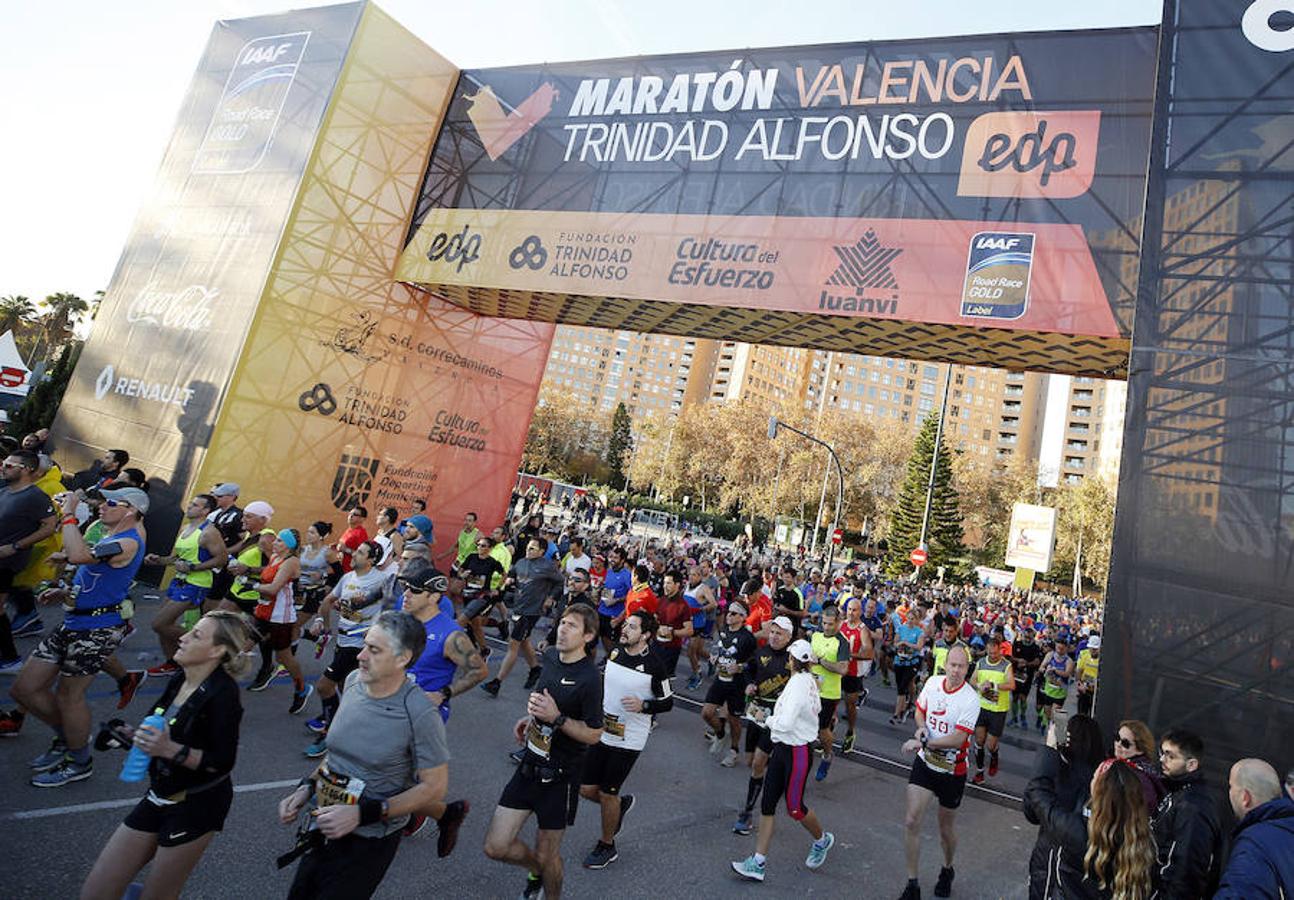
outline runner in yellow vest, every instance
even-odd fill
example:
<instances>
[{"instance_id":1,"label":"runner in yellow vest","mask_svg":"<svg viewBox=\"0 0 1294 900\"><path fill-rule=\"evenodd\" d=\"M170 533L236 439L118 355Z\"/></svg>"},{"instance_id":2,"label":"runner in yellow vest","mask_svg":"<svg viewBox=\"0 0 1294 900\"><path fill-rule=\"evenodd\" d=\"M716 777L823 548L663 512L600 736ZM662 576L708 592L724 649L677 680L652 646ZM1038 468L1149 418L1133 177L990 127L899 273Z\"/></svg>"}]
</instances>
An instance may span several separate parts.
<instances>
[{"instance_id":1,"label":"runner in yellow vest","mask_svg":"<svg viewBox=\"0 0 1294 900\"><path fill-rule=\"evenodd\" d=\"M202 611L213 582L214 571L224 566L229 556L218 529L210 525L207 518L217 507L216 499L208 494L198 494L191 499L185 511L185 523L170 555L145 554L144 565L174 566L175 574L166 591L167 598L153 620L152 626L158 637L166 662L148 671L152 675L163 675L179 669L172 658L186 629L181 618L190 608Z\"/></svg>"},{"instance_id":2,"label":"runner in yellow vest","mask_svg":"<svg viewBox=\"0 0 1294 900\"><path fill-rule=\"evenodd\" d=\"M976 667L973 683L980 695L980 710L973 737L976 772L972 783L982 784L984 780L985 743L989 751L988 776L996 777L999 765L999 741L1004 730L1012 692L1016 686L1012 662L1002 654L1003 634L995 629L986 643L987 655Z\"/></svg>"},{"instance_id":3,"label":"runner in yellow vest","mask_svg":"<svg viewBox=\"0 0 1294 900\"><path fill-rule=\"evenodd\" d=\"M966 650L968 659L974 658L968 645L960 638L961 624L956 618L946 618L943 623L942 634L935 642L932 650L933 664L932 677L942 676L945 672L946 659L949 651L953 646L960 646Z\"/></svg>"},{"instance_id":4,"label":"runner in yellow vest","mask_svg":"<svg viewBox=\"0 0 1294 900\"><path fill-rule=\"evenodd\" d=\"M838 703L842 695L842 677L848 669L851 653L848 641L840 632L840 609L834 605L827 605L822 610L822 631L813 633L811 637L811 645L814 662L811 672L817 678L821 706L819 716L819 738L822 748L822 758L815 775L816 781L823 781L826 777L832 761L834 738L835 714Z\"/></svg>"}]
</instances>

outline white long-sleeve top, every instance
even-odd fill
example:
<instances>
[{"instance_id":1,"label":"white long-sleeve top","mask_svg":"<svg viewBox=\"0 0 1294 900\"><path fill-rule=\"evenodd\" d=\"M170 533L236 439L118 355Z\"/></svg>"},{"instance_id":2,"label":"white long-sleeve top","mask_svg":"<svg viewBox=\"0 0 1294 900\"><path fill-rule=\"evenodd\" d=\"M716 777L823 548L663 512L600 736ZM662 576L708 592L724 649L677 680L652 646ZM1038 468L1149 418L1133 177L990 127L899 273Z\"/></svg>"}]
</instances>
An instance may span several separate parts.
<instances>
[{"instance_id":1,"label":"white long-sleeve top","mask_svg":"<svg viewBox=\"0 0 1294 900\"><path fill-rule=\"evenodd\" d=\"M795 746L809 744L818 737L818 720L821 704L817 681L811 673L805 671L793 674L783 689L766 724L774 742Z\"/></svg>"}]
</instances>

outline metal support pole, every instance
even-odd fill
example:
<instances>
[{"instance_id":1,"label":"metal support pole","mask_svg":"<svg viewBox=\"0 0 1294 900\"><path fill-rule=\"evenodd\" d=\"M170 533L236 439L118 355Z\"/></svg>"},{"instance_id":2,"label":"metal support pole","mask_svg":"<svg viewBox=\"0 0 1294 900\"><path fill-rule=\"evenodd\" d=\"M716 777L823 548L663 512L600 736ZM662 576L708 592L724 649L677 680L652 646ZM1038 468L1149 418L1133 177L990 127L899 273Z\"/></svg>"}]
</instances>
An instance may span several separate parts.
<instances>
[{"instance_id":1,"label":"metal support pole","mask_svg":"<svg viewBox=\"0 0 1294 900\"><path fill-rule=\"evenodd\" d=\"M810 556L816 555L816 547L818 540L818 533L821 526L822 514L825 504L826 493L830 475L830 464L824 468L824 476L820 496L820 500L815 519L810 551Z\"/></svg>"},{"instance_id":2,"label":"metal support pole","mask_svg":"<svg viewBox=\"0 0 1294 900\"><path fill-rule=\"evenodd\" d=\"M830 445L812 435L779 421L775 416L770 417L768 435L770 439L775 439L779 428L784 428L802 437L827 449L835 466L838 480L836 508L833 515L832 528L833 535L839 524L840 517L843 507L843 469L836 453ZM826 569L829 576L830 567L834 557L834 544L829 542L827 564Z\"/></svg>"},{"instance_id":3,"label":"metal support pole","mask_svg":"<svg viewBox=\"0 0 1294 900\"><path fill-rule=\"evenodd\" d=\"M933 449L920 534L919 547L928 550L927 543L928 527L932 504L935 481L943 428L952 377L952 363L947 366L945 382L937 423L935 439ZM916 567L913 580L918 580L921 567Z\"/></svg>"}]
</instances>

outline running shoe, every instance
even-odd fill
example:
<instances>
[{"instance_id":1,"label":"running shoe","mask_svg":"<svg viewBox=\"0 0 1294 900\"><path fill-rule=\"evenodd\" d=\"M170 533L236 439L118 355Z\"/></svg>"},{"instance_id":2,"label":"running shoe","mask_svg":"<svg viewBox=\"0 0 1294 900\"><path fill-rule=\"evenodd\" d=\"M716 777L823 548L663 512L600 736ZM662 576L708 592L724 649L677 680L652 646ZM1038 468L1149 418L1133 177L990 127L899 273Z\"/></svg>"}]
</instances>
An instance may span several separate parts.
<instances>
[{"instance_id":1,"label":"running shoe","mask_svg":"<svg viewBox=\"0 0 1294 900\"><path fill-rule=\"evenodd\" d=\"M316 646L314 653L315 659L320 659L324 653L331 639L331 632L324 632L315 639Z\"/></svg>"},{"instance_id":2,"label":"running shoe","mask_svg":"<svg viewBox=\"0 0 1294 900\"><path fill-rule=\"evenodd\" d=\"M415 814L410 816L408 821L401 832L403 838L412 838L419 834L425 827L429 819L426 815Z\"/></svg>"},{"instance_id":3,"label":"running shoe","mask_svg":"<svg viewBox=\"0 0 1294 900\"><path fill-rule=\"evenodd\" d=\"M888 724L894 726L901 725L902 720L897 714L891 716L888 721Z\"/></svg>"},{"instance_id":4,"label":"running shoe","mask_svg":"<svg viewBox=\"0 0 1294 900\"><path fill-rule=\"evenodd\" d=\"M23 666L23 661L20 657L10 660L0 661L0 675L17 675Z\"/></svg>"},{"instance_id":5,"label":"running shoe","mask_svg":"<svg viewBox=\"0 0 1294 900\"><path fill-rule=\"evenodd\" d=\"M951 888L955 873L952 867L945 866L941 868L933 893L935 897L946 898L951 896Z\"/></svg>"},{"instance_id":6,"label":"running shoe","mask_svg":"<svg viewBox=\"0 0 1294 900\"><path fill-rule=\"evenodd\" d=\"M742 812L739 815L732 828L733 833L740 835L748 835L752 833L752 815L748 812Z\"/></svg>"},{"instance_id":7,"label":"running shoe","mask_svg":"<svg viewBox=\"0 0 1294 900\"><path fill-rule=\"evenodd\" d=\"M500 679L496 678L481 684L481 689L491 696L497 698L501 688L501 684Z\"/></svg>"},{"instance_id":8,"label":"running shoe","mask_svg":"<svg viewBox=\"0 0 1294 900\"><path fill-rule=\"evenodd\" d=\"M530 669L526 680L523 687L527 690L533 689L538 682L539 679L542 672L542 667L537 666Z\"/></svg>"},{"instance_id":9,"label":"running shoe","mask_svg":"<svg viewBox=\"0 0 1294 900\"><path fill-rule=\"evenodd\" d=\"M0 714L0 738L10 738L17 737L21 730L24 719L13 712L6 711Z\"/></svg>"},{"instance_id":10,"label":"running shoe","mask_svg":"<svg viewBox=\"0 0 1294 900\"><path fill-rule=\"evenodd\" d=\"M56 737L51 743L49 749L30 761L29 766L35 772L44 772L54 768L62 763L67 754L67 744L62 740Z\"/></svg>"},{"instance_id":11,"label":"running shoe","mask_svg":"<svg viewBox=\"0 0 1294 900\"><path fill-rule=\"evenodd\" d=\"M687 690L692 691L697 690L700 686L703 680L701 674L698 672L692 675L687 682L686 685Z\"/></svg>"},{"instance_id":12,"label":"running shoe","mask_svg":"<svg viewBox=\"0 0 1294 900\"><path fill-rule=\"evenodd\" d=\"M327 750L326 741L323 735L318 740L305 748L304 755L311 759L320 758L326 755Z\"/></svg>"},{"instance_id":13,"label":"running shoe","mask_svg":"<svg viewBox=\"0 0 1294 900\"><path fill-rule=\"evenodd\" d=\"M532 872L528 872L525 887L521 896L521 900L542 900L544 894L541 877L537 874Z\"/></svg>"},{"instance_id":14,"label":"running shoe","mask_svg":"<svg viewBox=\"0 0 1294 900\"><path fill-rule=\"evenodd\" d=\"M179 670L179 666L172 660L168 660L160 665L146 669L147 676L162 677L170 675Z\"/></svg>"},{"instance_id":15,"label":"running shoe","mask_svg":"<svg viewBox=\"0 0 1294 900\"><path fill-rule=\"evenodd\" d=\"M128 672L118 686L120 696L116 709L125 709L133 699L139 687L147 677L147 670L133 670Z\"/></svg>"},{"instance_id":16,"label":"running shoe","mask_svg":"<svg viewBox=\"0 0 1294 900\"><path fill-rule=\"evenodd\" d=\"M738 758L738 754L736 750L730 747L724 757L720 762L721 767L730 768L734 767Z\"/></svg>"},{"instance_id":17,"label":"running shoe","mask_svg":"<svg viewBox=\"0 0 1294 900\"><path fill-rule=\"evenodd\" d=\"M438 821L437 855L441 858L446 857L452 853L455 847L461 825L470 810L470 804L466 799L450 802L446 807L446 812Z\"/></svg>"},{"instance_id":18,"label":"running shoe","mask_svg":"<svg viewBox=\"0 0 1294 900\"><path fill-rule=\"evenodd\" d=\"M261 670L248 688L250 692L258 692L266 690L278 675L286 671L285 667L279 664L267 670ZM153 674L151 669L149 674Z\"/></svg>"},{"instance_id":19,"label":"running shoe","mask_svg":"<svg viewBox=\"0 0 1294 900\"><path fill-rule=\"evenodd\" d=\"M988 772L989 777L996 777L999 770L999 758L998 754L991 754Z\"/></svg>"},{"instance_id":20,"label":"running shoe","mask_svg":"<svg viewBox=\"0 0 1294 900\"><path fill-rule=\"evenodd\" d=\"M633 807L635 800L634 794L624 794L619 797L620 802L619 817L613 835L613 839L619 835L623 827L624 821L628 813Z\"/></svg>"},{"instance_id":21,"label":"running shoe","mask_svg":"<svg viewBox=\"0 0 1294 900\"><path fill-rule=\"evenodd\" d=\"M30 783L37 787L53 788L60 787L72 782L84 780L90 778L93 773L93 760L88 760L83 764L79 764L72 760L70 756L66 756L59 764L50 769L33 774Z\"/></svg>"},{"instance_id":22,"label":"running shoe","mask_svg":"<svg viewBox=\"0 0 1294 900\"><path fill-rule=\"evenodd\" d=\"M921 900L921 892L918 883L913 880L909 880L902 895L900 896L899 900Z\"/></svg>"},{"instance_id":23,"label":"running shoe","mask_svg":"<svg viewBox=\"0 0 1294 900\"><path fill-rule=\"evenodd\" d=\"M731 868L740 876L752 881L763 882L765 877L765 865L756 861L755 857L751 855L744 860L731 862Z\"/></svg>"},{"instance_id":24,"label":"running shoe","mask_svg":"<svg viewBox=\"0 0 1294 900\"><path fill-rule=\"evenodd\" d=\"M13 637L22 637L37 636L43 633L43 623L37 613L33 612L25 616L14 619L11 626Z\"/></svg>"},{"instance_id":25,"label":"running shoe","mask_svg":"<svg viewBox=\"0 0 1294 900\"><path fill-rule=\"evenodd\" d=\"M313 733L322 735L326 733L328 727L328 723L322 716L310 719L305 724L306 728Z\"/></svg>"},{"instance_id":26,"label":"running shoe","mask_svg":"<svg viewBox=\"0 0 1294 900\"><path fill-rule=\"evenodd\" d=\"M835 841L834 834L830 832L824 832L823 837L813 842L805 862L806 867L813 869L819 868L826 860L828 852L834 845Z\"/></svg>"},{"instance_id":27,"label":"running shoe","mask_svg":"<svg viewBox=\"0 0 1294 900\"><path fill-rule=\"evenodd\" d=\"M868 688L864 687L861 692L858 704L858 708L862 708L866 706L870 691Z\"/></svg>"},{"instance_id":28,"label":"running shoe","mask_svg":"<svg viewBox=\"0 0 1294 900\"><path fill-rule=\"evenodd\" d=\"M293 699L288 711L290 715L295 715L300 713L305 707L309 699L314 694L314 689L313 685L307 684L302 690L294 692Z\"/></svg>"},{"instance_id":29,"label":"running shoe","mask_svg":"<svg viewBox=\"0 0 1294 900\"><path fill-rule=\"evenodd\" d=\"M983 770L977 770L972 779L972 784L981 785L985 782L985 776Z\"/></svg>"},{"instance_id":30,"label":"running shoe","mask_svg":"<svg viewBox=\"0 0 1294 900\"><path fill-rule=\"evenodd\" d=\"M820 782L825 780L828 774L832 761L831 757L823 757L818 766L815 775L815 780Z\"/></svg>"},{"instance_id":31,"label":"running shoe","mask_svg":"<svg viewBox=\"0 0 1294 900\"><path fill-rule=\"evenodd\" d=\"M707 731L704 736L708 746L708 751L712 754L718 755L724 745L723 739L712 731Z\"/></svg>"},{"instance_id":32,"label":"running shoe","mask_svg":"<svg viewBox=\"0 0 1294 900\"><path fill-rule=\"evenodd\" d=\"M854 732L848 732L845 736L842 742L841 747L842 752L849 752L854 749L856 741L856 737Z\"/></svg>"},{"instance_id":33,"label":"running shoe","mask_svg":"<svg viewBox=\"0 0 1294 900\"><path fill-rule=\"evenodd\" d=\"M602 869L618 858L618 853L614 844L608 845L599 840L583 861L583 867L590 869Z\"/></svg>"},{"instance_id":34,"label":"running shoe","mask_svg":"<svg viewBox=\"0 0 1294 900\"><path fill-rule=\"evenodd\" d=\"M882 682L883 686L888 688L893 686L891 680L887 677L883 677Z\"/></svg>"}]
</instances>

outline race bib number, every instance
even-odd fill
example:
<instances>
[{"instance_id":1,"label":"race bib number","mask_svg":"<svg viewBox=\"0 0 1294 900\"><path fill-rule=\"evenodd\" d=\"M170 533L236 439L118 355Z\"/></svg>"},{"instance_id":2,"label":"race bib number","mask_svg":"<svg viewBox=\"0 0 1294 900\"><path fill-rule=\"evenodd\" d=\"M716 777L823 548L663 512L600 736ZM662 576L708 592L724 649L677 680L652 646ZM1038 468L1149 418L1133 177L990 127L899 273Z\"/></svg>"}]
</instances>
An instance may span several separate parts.
<instances>
[{"instance_id":1,"label":"race bib number","mask_svg":"<svg viewBox=\"0 0 1294 900\"><path fill-rule=\"evenodd\" d=\"M724 656L717 661L717 674L719 679L726 682L732 681L736 674L740 671L740 667L734 659L730 657Z\"/></svg>"},{"instance_id":2,"label":"race bib number","mask_svg":"<svg viewBox=\"0 0 1294 900\"><path fill-rule=\"evenodd\" d=\"M933 750L927 747L923 752L923 759L930 768L936 771L950 773L954 771L956 755L955 750L951 755L946 751Z\"/></svg>"},{"instance_id":3,"label":"race bib number","mask_svg":"<svg viewBox=\"0 0 1294 900\"><path fill-rule=\"evenodd\" d=\"M358 803L365 787L365 782L359 778L331 773L325 766L320 771L317 778L316 787L317 802L320 807L335 805L354 805Z\"/></svg>"},{"instance_id":4,"label":"race bib number","mask_svg":"<svg viewBox=\"0 0 1294 900\"><path fill-rule=\"evenodd\" d=\"M768 712L766 707L752 699L747 703L745 717L748 720L762 726L767 718Z\"/></svg>"},{"instance_id":5,"label":"race bib number","mask_svg":"<svg viewBox=\"0 0 1294 900\"><path fill-rule=\"evenodd\" d=\"M551 725L540 723L531 718L527 731L527 747L538 756L546 760L550 758L552 744L553 732Z\"/></svg>"},{"instance_id":6,"label":"race bib number","mask_svg":"<svg viewBox=\"0 0 1294 900\"><path fill-rule=\"evenodd\" d=\"M604 713L604 733L612 737L623 739L625 735L625 724L618 715Z\"/></svg>"}]
</instances>

